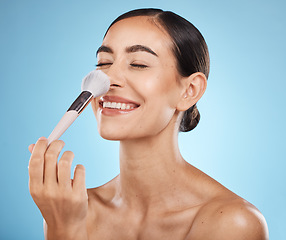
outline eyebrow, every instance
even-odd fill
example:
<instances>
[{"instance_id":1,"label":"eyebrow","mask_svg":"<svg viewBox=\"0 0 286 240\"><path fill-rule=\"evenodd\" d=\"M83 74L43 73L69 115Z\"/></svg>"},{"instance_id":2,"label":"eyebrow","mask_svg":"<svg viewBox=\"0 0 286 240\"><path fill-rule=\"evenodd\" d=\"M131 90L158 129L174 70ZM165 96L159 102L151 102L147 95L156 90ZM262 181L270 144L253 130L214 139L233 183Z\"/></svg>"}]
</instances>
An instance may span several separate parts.
<instances>
[{"instance_id":1,"label":"eyebrow","mask_svg":"<svg viewBox=\"0 0 286 240\"><path fill-rule=\"evenodd\" d=\"M141 51L146 52L158 57L158 56L153 50L146 46L140 45L132 45L134 46L127 47L126 50L127 53L132 53ZM98 53L103 52L109 53L113 53L113 51L110 47L103 45L101 46L100 46L96 52L96 55L98 55Z\"/></svg>"},{"instance_id":2,"label":"eyebrow","mask_svg":"<svg viewBox=\"0 0 286 240\"><path fill-rule=\"evenodd\" d=\"M150 53L153 55L158 57L158 55L152 50L148 47L147 46L139 45L134 45L130 47L128 47L126 48L126 52L128 53L132 53L142 51Z\"/></svg>"},{"instance_id":3,"label":"eyebrow","mask_svg":"<svg viewBox=\"0 0 286 240\"><path fill-rule=\"evenodd\" d=\"M97 53L104 52L109 53L113 53L113 50L109 47L103 45L101 46L100 46L96 52L96 56L99 54Z\"/></svg>"}]
</instances>

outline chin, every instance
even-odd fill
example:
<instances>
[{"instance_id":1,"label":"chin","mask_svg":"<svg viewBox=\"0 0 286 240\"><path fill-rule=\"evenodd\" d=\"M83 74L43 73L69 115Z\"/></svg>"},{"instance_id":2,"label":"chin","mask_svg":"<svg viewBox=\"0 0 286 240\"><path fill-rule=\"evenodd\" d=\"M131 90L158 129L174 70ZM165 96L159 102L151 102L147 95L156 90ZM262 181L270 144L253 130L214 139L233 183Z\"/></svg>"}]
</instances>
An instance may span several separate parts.
<instances>
[{"instance_id":1,"label":"chin","mask_svg":"<svg viewBox=\"0 0 286 240\"><path fill-rule=\"evenodd\" d=\"M152 121L149 119L143 119L140 121L136 120L132 121L130 120L128 121L120 119L110 119L108 118L103 120L100 116L97 116L97 128L100 135L103 139L115 141L131 140L142 139L153 137L161 133L171 126L169 126L170 121L163 120L158 117L158 121ZM128 122L128 124L125 123Z\"/></svg>"},{"instance_id":2,"label":"chin","mask_svg":"<svg viewBox=\"0 0 286 240\"><path fill-rule=\"evenodd\" d=\"M121 131L118 131L118 129L115 130L114 128L108 128L98 127L98 131L100 136L104 139L114 141L118 141L123 140L128 138L128 135L131 136L125 132Z\"/></svg>"},{"instance_id":3,"label":"chin","mask_svg":"<svg viewBox=\"0 0 286 240\"><path fill-rule=\"evenodd\" d=\"M138 129L129 129L129 131L125 130L123 131L117 130L112 130L112 128L107 129L99 128L98 127L98 131L101 137L106 140L117 141L132 140L147 139L151 137L153 137L159 134L162 131L151 130L153 131L141 131L137 128Z\"/></svg>"}]
</instances>

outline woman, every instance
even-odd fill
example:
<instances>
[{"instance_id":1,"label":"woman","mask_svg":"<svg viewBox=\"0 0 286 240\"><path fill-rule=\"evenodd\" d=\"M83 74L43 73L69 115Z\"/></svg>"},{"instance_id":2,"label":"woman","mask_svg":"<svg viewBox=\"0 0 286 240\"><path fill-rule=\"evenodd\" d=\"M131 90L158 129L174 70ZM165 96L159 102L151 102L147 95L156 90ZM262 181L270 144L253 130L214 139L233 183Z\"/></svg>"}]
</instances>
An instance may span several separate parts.
<instances>
[{"instance_id":1,"label":"woman","mask_svg":"<svg viewBox=\"0 0 286 240\"><path fill-rule=\"evenodd\" d=\"M189 22L173 13L155 9L139 9L124 14L115 20L108 29L102 43L97 52L98 62L97 68L109 75L111 82L110 91L105 95L92 101L92 105L98 124L99 134L106 139L120 141L120 174L108 183L100 187L86 190L84 166L80 165L76 167L74 179L70 182L70 169L73 157L73 152L64 152L57 164L57 159L64 145L60 140L54 141L47 149L47 140L41 137L36 144L29 147L32 153L29 166L30 180L30 191L45 220L45 239L125 239L148 239L217 240L230 239L261 240L268 239L266 222L260 212L252 205L233 193L205 174L188 163L182 158L178 146L178 131L191 131L198 123L200 117L196 104L206 89L209 66L208 49L200 32Z\"/></svg>"}]
</instances>

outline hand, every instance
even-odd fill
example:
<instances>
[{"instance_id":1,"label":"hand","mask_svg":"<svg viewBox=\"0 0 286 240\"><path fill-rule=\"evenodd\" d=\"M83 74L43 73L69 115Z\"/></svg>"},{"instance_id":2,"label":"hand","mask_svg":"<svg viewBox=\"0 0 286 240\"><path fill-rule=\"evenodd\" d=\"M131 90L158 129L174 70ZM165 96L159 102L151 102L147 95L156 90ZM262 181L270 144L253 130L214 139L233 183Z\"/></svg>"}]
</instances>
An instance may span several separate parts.
<instances>
[{"instance_id":1,"label":"hand","mask_svg":"<svg viewBox=\"0 0 286 240\"><path fill-rule=\"evenodd\" d=\"M68 240L68 236L72 236L81 229L81 230L86 232L86 220L88 205L88 198L85 183L85 168L81 165L77 165L74 174L74 179L71 181L71 166L74 155L71 151L64 152L58 163L57 160L61 151L64 146L64 142L60 140L57 140L51 143L49 148L47 139L42 137L36 143L29 146L31 154L32 152L29 164L29 187L31 195L36 204L40 210L46 222L48 229L48 236L52 234L57 234L62 237L65 236Z\"/></svg>"}]
</instances>

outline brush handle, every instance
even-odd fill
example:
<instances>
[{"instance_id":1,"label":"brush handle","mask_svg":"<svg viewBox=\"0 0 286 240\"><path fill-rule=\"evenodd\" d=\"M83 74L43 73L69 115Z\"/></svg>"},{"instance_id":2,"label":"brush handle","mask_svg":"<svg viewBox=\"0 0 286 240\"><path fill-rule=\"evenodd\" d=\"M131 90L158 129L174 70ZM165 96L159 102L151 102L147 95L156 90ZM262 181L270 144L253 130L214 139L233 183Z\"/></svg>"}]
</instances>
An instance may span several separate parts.
<instances>
[{"instance_id":1,"label":"brush handle","mask_svg":"<svg viewBox=\"0 0 286 240\"><path fill-rule=\"evenodd\" d=\"M48 145L53 141L59 139L61 136L75 120L79 115L77 111L73 110L68 110L70 111L67 111L56 126L48 138Z\"/></svg>"}]
</instances>

